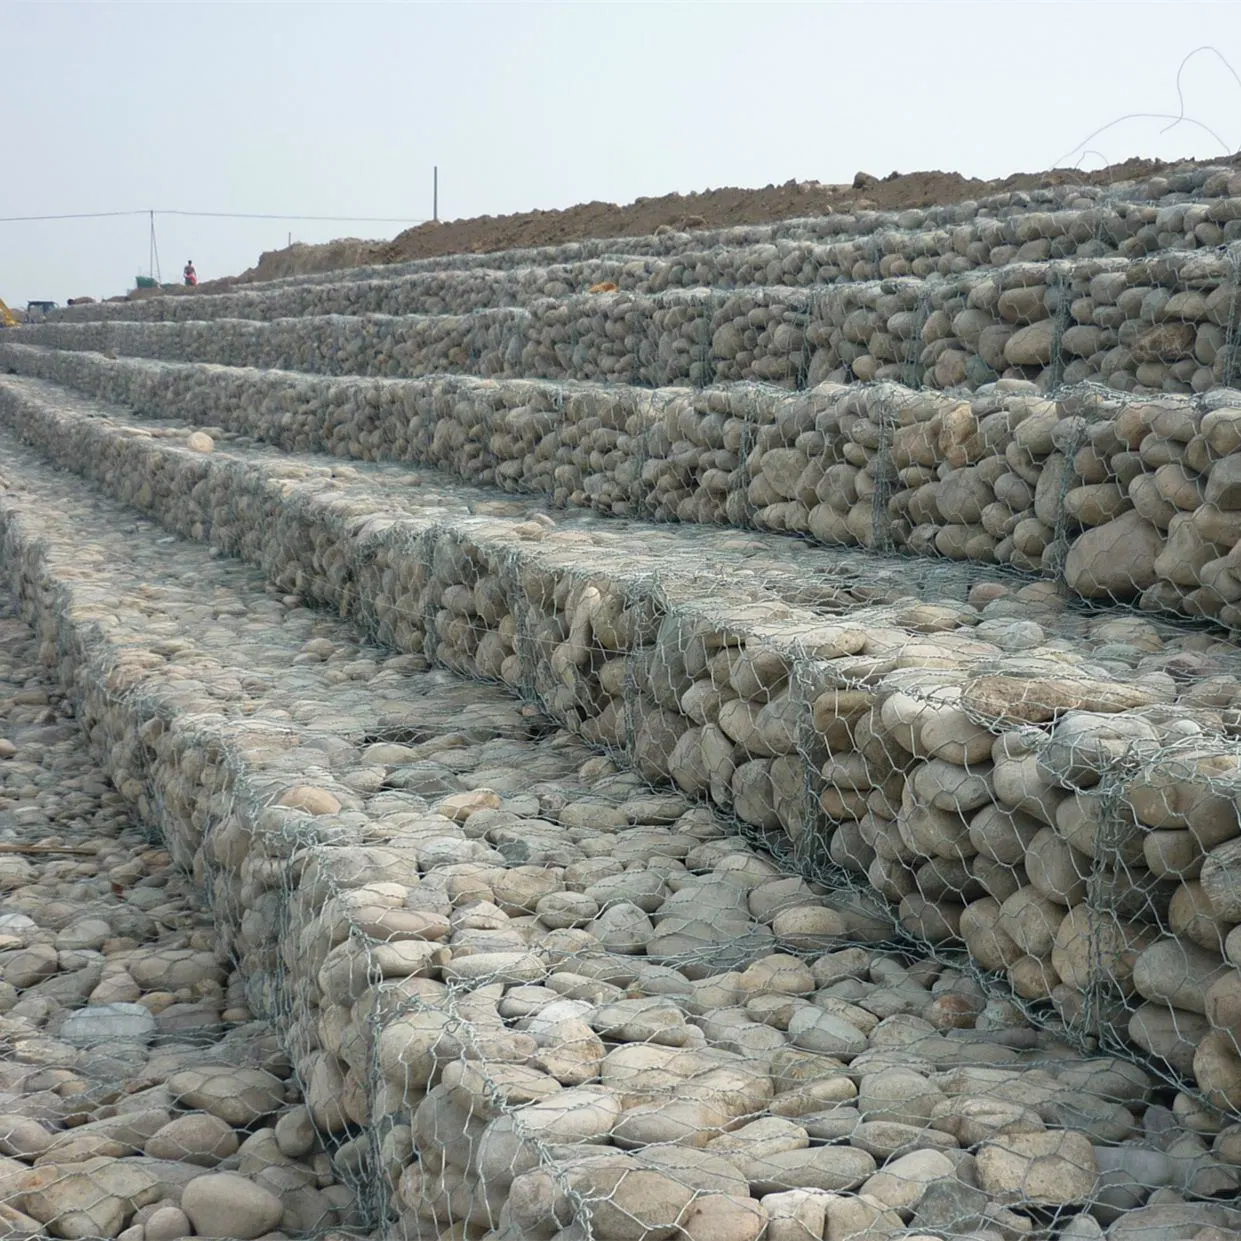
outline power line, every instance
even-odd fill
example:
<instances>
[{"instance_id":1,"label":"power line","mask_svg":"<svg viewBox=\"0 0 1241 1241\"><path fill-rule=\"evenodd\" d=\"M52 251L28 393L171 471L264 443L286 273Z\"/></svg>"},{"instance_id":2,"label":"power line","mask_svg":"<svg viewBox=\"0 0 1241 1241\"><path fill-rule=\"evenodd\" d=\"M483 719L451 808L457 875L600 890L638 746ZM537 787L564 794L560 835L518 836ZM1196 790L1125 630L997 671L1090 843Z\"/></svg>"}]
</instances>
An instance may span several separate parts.
<instances>
[{"instance_id":1,"label":"power line","mask_svg":"<svg viewBox=\"0 0 1241 1241\"><path fill-rule=\"evenodd\" d=\"M360 217L346 216L194 211L170 209L160 209L153 212L146 210L70 213L0 217L0 223L56 221L60 220L112 218L134 216L165 215L182 217L273 220L305 222L372 223L416 224L428 222L424 219L397 217Z\"/></svg>"},{"instance_id":2,"label":"power line","mask_svg":"<svg viewBox=\"0 0 1241 1241\"><path fill-rule=\"evenodd\" d=\"M0 218L0 223L76 219L90 219L142 215L149 214L144 211L116 211L108 212L70 213L47 215L38 215L7 217Z\"/></svg>"}]
</instances>

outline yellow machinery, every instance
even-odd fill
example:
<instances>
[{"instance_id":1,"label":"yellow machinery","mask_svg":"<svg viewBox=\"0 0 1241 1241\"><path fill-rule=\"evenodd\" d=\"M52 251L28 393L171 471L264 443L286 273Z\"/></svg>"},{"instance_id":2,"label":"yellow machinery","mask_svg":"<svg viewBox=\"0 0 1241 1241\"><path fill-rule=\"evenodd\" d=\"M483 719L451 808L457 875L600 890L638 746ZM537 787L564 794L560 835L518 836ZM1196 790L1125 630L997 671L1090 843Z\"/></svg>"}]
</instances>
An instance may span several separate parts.
<instances>
[{"instance_id":1,"label":"yellow machinery","mask_svg":"<svg viewBox=\"0 0 1241 1241\"><path fill-rule=\"evenodd\" d=\"M19 321L1 298L0 300L0 327L15 327L19 325Z\"/></svg>"}]
</instances>

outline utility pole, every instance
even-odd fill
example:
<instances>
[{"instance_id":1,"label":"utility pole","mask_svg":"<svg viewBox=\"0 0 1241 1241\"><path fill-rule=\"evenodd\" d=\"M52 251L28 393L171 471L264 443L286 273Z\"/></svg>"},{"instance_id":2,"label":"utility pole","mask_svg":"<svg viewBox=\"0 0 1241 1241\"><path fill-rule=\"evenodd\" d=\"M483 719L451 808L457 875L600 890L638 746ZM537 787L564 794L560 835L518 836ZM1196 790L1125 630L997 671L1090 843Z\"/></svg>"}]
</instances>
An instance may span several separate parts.
<instances>
[{"instance_id":1,"label":"utility pole","mask_svg":"<svg viewBox=\"0 0 1241 1241\"><path fill-rule=\"evenodd\" d=\"M162 274L160 268L157 239L156 235L155 210L149 210L149 252L150 276L159 284L162 280Z\"/></svg>"},{"instance_id":2,"label":"utility pole","mask_svg":"<svg viewBox=\"0 0 1241 1241\"><path fill-rule=\"evenodd\" d=\"M438 166L433 166L433 222L438 222Z\"/></svg>"}]
</instances>

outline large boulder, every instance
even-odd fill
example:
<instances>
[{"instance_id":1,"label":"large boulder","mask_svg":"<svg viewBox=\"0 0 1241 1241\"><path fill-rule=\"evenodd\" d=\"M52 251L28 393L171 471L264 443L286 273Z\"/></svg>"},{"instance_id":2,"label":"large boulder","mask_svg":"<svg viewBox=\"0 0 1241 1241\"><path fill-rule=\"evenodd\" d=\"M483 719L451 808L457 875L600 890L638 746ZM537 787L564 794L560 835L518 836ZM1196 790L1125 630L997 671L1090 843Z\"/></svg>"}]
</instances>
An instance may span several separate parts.
<instances>
[{"instance_id":1,"label":"large boulder","mask_svg":"<svg viewBox=\"0 0 1241 1241\"><path fill-rule=\"evenodd\" d=\"M1133 599L1156 581L1155 561L1163 549L1163 534L1155 527L1133 511L1104 524L1088 530L1076 540L1067 555L1064 572L1067 585L1086 598Z\"/></svg>"}]
</instances>

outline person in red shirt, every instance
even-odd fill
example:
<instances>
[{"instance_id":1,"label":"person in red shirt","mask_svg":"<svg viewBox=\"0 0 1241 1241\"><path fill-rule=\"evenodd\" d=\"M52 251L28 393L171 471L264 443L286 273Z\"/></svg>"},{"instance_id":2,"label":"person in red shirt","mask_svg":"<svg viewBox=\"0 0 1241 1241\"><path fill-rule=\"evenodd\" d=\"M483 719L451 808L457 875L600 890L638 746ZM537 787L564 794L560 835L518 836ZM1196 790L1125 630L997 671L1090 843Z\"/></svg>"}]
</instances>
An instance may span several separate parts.
<instances>
[{"instance_id":1,"label":"person in red shirt","mask_svg":"<svg viewBox=\"0 0 1241 1241\"><path fill-rule=\"evenodd\" d=\"M185 286L197 286L197 278L195 269L192 260L188 260L183 273Z\"/></svg>"}]
</instances>

